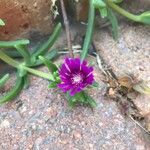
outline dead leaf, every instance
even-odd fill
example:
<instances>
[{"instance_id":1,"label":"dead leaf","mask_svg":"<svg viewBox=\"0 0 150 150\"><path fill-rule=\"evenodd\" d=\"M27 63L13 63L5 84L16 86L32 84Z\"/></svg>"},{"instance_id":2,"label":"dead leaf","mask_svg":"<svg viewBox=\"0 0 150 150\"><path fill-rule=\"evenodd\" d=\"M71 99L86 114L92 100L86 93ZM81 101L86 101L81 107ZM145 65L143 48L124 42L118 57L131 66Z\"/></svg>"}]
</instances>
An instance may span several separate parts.
<instances>
[{"instance_id":1,"label":"dead leaf","mask_svg":"<svg viewBox=\"0 0 150 150\"><path fill-rule=\"evenodd\" d=\"M110 79L109 78L108 84L109 82L109 86L112 88L114 88L118 87L118 84L116 80Z\"/></svg>"},{"instance_id":2,"label":"dead leaf","mask_svg":"<svg viewBox=\"0 0 150 150\"><path fill-rule=\"evenodd\" d=\"M132 88L133 84L132 78L128 76L126 76L118 78L118 82L121 86L125 87L130 90Z\"/></svg>"},{"instance_id":3,"label":"dead leaf","mask_svg":"<svg viewBox=\"0 0 150 150\"><path fill-rule=\"evenodd\" d=\"M113 88L110 88L108 92L109 94L109 96L113 96L117 93L116 92Z\"/></svg>"}]
</instances>

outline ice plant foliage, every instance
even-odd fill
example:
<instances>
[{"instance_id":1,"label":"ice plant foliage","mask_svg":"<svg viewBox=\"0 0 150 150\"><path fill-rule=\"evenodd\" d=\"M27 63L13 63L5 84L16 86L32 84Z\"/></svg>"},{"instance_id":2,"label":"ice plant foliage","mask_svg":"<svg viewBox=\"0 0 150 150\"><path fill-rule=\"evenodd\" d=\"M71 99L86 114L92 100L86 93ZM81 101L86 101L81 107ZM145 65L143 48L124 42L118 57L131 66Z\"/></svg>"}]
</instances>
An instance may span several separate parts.
<instances>
[{"instance_id":1,"label":"ice plant foliage","mask_svg":"<svg viewBox=\"0 0 150 150\"><path fill-rule=\"evenodd\" d=\"M7 41L0 41L0 62L1 60L15 68L17 69L16 76L17 76L15 85L12 87L10 91L3 95L1 96L0 94L0 105L4 103L8 102L12 100L20 93L23 88L27 88L29 84L28 74L30 73L48 80L54 82L54 83L53 87L59 80L60 79L56 78L57 72L55 74L56 66L51 63L50 60L54 58L58 55L56 49L49 51L50 47L51 48L58 37L61 31L61 25L59 22L55 28L54 27L54 31L52 34L48 39L48 40L43 43L41 43L41 45L36 47L33 51L29 48L28 49L28 45L30 42L29 40L25 40ZM38 70L33 67L35 67L43 64L47 66L51 72L52 69L53 73L49 73L45 73ZM5 74L2 78L0 74L0 88L2 88L5 84L9 78L9 74ZM5 24L0 18L0 26L6 25ZM14 58L18 58L19 57L22 59L17 60ZM5 51L4 48L8 48Z\"/></svg>"},{"instance_id":2,"label":"ice plant foliage","mask_svg":"<svg viewBox=\"0 0 150 150\"><path fill-rule=\"evenodd\" d=\"M62 83L58 84L58 87L62 89L63 92L70 92L70 95L73 96L77 93L78 93L85 89L88 85L92 85L92 84L94 81L93 71L93 67L89 66L88 65L86 61L80 62L82 61L78 58L66 58L64 63L62 65L59 71L60 78Z\"/></svg>"}]
</instances>

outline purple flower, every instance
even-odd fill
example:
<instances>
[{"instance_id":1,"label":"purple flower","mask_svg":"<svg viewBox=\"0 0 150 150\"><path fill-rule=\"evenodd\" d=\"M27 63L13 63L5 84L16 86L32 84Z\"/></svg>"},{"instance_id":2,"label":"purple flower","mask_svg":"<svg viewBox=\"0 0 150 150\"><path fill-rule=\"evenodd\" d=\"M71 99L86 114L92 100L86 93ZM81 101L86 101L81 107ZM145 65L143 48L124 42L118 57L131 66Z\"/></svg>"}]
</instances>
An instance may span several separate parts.
<instances>
[{"instance_id":1,"label":"purple flower","mask_svg":"<svg viewBox=\"0 0 150 150\"><path fill-rule=\"evenodd\" d=\"M62 83L58 84L59 89L60 88L65 92L69 91L71 96L72 96L79 92L89 85L91 85L92 84L94 80L93 71L93 67L88 66L86 61L80 62L82 61L78 58L66 58L65 61L64 65L63 63L59 71L59 75L60 75L61 82Z\"/></svg>"}]
</instances>

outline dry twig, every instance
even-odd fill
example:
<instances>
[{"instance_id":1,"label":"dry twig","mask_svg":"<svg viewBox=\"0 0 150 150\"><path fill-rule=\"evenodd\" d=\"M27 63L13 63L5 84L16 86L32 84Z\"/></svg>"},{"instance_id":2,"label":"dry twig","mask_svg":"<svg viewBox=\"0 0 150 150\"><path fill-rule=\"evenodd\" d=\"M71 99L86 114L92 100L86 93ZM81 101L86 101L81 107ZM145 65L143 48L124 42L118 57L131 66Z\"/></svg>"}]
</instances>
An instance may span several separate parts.
<instances>
[{"instance_id":1,"label":"dry twig","mask_svg":"<svg viewBox=\"0 0 150 150\"><path fill-rule=\"evenodd\" d=\"M74 58L72 57L74 57L72 47L71 40L71 36L69 24L69 20L68 20L66 11L65 7L64 2L63 0L60 0L61 7L62 11L63 18L65 27L67 39L67 41L69 52L70 57Z\"/></svg>"},{"instance_id":2,"label":"dry twig","mask_svg":"<svg viewBox=\"0 0 150 150\"><path fill-rule=\"evenodd\" d=\"M140 123L135 120L134 119L130 114L129 118L137 125L144 131L149 135L150 135L150 132L143 127Z\"/></svg>"}]
</instances>

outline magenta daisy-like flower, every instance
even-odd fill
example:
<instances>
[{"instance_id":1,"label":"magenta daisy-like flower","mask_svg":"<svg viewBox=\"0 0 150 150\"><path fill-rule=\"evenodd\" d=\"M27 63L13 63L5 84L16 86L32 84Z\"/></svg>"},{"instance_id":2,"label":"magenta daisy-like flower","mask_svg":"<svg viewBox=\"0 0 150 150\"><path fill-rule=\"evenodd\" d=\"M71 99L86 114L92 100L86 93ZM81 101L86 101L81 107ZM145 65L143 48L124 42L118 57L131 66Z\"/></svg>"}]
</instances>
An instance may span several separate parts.
<instances>
[{"instance_id":1,"label":"magenta daisy-like flower","mask_svg":"<svg viewBox=\"0 0 150 150\"><path fill-rule=\"evenodd\" d=\"M78 58L66 58L64 64L63 63L59 71L59 73L61 81L61 83L57 86L63 90L63 92L67 92L69 91L71 96L72 96L81 91L90 84L91 86L94 81L93 71L93 67L88 66L86 61L80 62L82 61Z\"/></svg>"}]
</instances>

